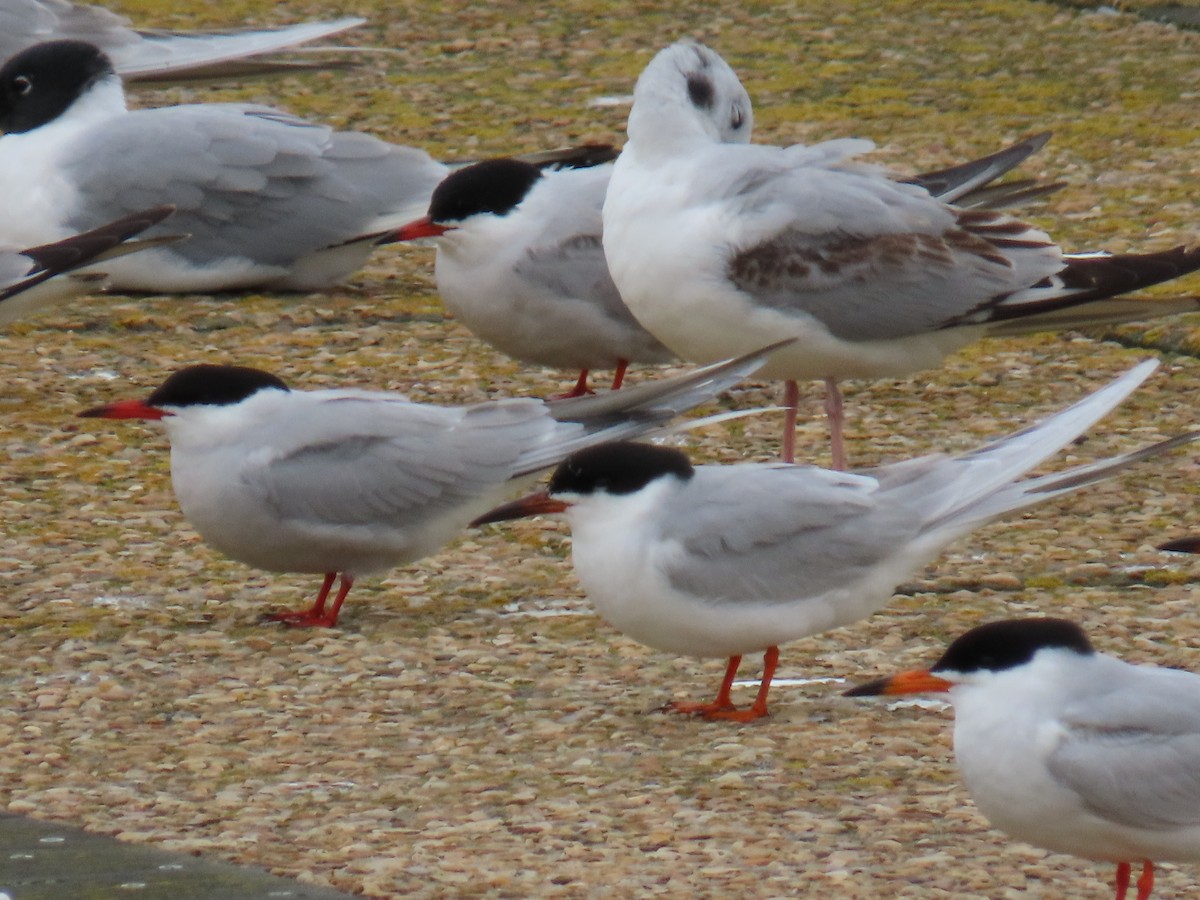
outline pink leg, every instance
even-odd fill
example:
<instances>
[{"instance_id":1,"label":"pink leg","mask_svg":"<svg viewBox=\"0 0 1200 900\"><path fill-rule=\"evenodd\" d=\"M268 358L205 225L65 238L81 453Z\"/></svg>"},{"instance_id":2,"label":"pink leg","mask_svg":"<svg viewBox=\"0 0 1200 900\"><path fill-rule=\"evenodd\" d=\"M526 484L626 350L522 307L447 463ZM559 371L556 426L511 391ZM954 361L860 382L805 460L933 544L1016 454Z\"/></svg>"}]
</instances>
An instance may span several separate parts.
<instances>
[{"instance_id":1,"label":"pink leg","mask_svg":"<svg viewBox=\"0 0 1200 900\"><path fill-rule=\"evenodd\" d=\"M712 719L730 720L744 723L768 716L767 705L767 699L769 688L778 664L779 650L775 645L765 650L764 659L764 668L757 696L750 708L744 710L726 709L717 710L705 715L705 718Z\"/></svg>"},{"instance_id":2,"label":"pink leg","mask_svg":"<svg viewBox=\"0 0 1200 900\"><path fill-rule=\"evenodd\" d=\"M1143 860L1143 872L1137 882L1137 900L1149 900L1154 884L1154 873L1152 860Z\"/></svg>"},{"instance_id":3,"label":"pink leg","mask_svg":"<svg viewBox=\"0 0 1200 900\"><path fill-rule=\"evenodd\" d=\"M741 656L731 656L728 661L727 668L716 699L710 703L692 703L680 701L670 702L661 709L665 711L708 717L714 712L733 709L731 698L731 690L733 682L741 662Z\"/></svg>"},{"instance_id":4,"label":"pink leg","mask_svg":"<svg viewBox=\"0 0 1200 900\"><path fill-rule=\"evenodd\" d=\"M835 379L827 377L825 381L826 390L825 409L829 423L830 430L832 465L835 470L847 470L847 458L845 453L843 427L844 423L844 407L842 394Z\"/></svg>"},{"instance_id":5,"label":"pink leg","mask_svg":"<svg viewBox=\"0 0 1200 900\"><path fill-rule=\"evenodd\" d=\"M628 360L619 360L614 376L611 388L613 390L619 390L622 386L628 365Z\"/></svg>"},{"instance_id":6,"label":"pink leg","mask_svg":"<svg viewBox=\"0 0 1200 900\"><path fill-rule=\"evenodd\" d=\"M589 370L581 370L581 372L578 379L574 387L569 391L563 394L555 395L549 398L553 400L564 399L568 399L583 396L592 393L588 387L588 380Z\"/></svg>"},{"instance_id":7,"label":"pink leg","mask_svg":"<svg viewBox=\"0 0 1200 900\"><path fill-rule=\"evenodd\" d=\"M325 582L317 603L307 611L287 614L277 614L270 617L295 627L335 627L341 607L354 583L354 578L343 572L338 592L329 611L325 612L324 605L335 575L331 573L326 575Z\"/></svg>"},{"instance_id":8,"label":"pink leg","mask_svg":"<svg viewBox=\"0 0 1200 900\"><path fill-rule=\"evenodd\" d=\"M324 613L324 607L337 573L331 572L325 574L322 586L314 603L310 608L301 611L266 614L263 619L269 621L279 621L291 624L296 620L305 620L316 617L321 617Z\"/></svg>"},{"instance_id":9,"label":"pink leg","mask_svg":"<svg viewBox=\"0 0 1200 900\"><path fill-rule=\"evenodd\" d=\"M1131 865L1127 862L1122 862L1117 865L1115 884L1116 891L1115 900L1125 900L1130 882L1131 874Z\"/></svg>"},{"instance_id":10,"label":"pink leg","mask_svg":"<svg viewBox=\"0 0 1200 900\"><path fill-rule=\"evenodd\" d=\"M797 380L787 380L785 384L784 398L782 402L786 412L782 457L783 461L787 463L794 463L795 449L795 432L798 415L799 389Z\"/></svg>"}]
</instances>

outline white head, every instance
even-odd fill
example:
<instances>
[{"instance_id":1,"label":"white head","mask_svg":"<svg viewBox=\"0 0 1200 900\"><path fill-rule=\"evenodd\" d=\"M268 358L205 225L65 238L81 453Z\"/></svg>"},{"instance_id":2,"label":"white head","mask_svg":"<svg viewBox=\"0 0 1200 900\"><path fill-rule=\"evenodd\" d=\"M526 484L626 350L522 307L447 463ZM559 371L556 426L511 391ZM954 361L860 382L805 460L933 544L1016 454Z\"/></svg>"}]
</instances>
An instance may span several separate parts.
<instances>
[{"instance_id":1,"label":"white head","mask_svg":"<svg viewBox=\"0 0 1200 900\"><path fill-rule=\"evenodd\" d=\"M748 143L751 136L753 116L750 98L734 71L716 52L705 46L691 41L680 41L660 51L644 70L638 80L628 124L628 138L641 148L645 145L662 146L699 140L717 143Z\"/></svg>"}]
</instances>

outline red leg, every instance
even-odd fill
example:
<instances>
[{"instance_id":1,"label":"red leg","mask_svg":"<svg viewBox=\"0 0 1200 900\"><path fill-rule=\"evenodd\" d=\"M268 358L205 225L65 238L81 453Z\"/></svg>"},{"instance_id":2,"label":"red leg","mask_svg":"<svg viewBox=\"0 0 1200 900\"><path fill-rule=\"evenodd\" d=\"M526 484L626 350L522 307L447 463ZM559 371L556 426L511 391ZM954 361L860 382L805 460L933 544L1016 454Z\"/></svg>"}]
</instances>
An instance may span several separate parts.
<instances>
[{"instance_id":1,"label":"red leg","mask_svg":"<svg viewBox=\"0 0 1200 900\"><path fill-rule=\"evenodd\" d=\"M342 574L339 590L329 611L324 612L324 604L335 575L331 573L326 575L326 579L317 603L307 611L287 614L277 614L271 617L294 627L335 627L341 607L354 583L354 578L346 573Z\"/></svg>"},{"instance_id":2,"label":"red leg","mask_svg":"<svg viewBox=\"0 0 1200 900\"><path fill-rule=\"evenodd\" d=\"M827 377L825 381L826 390L825 409L830 427L832 466L837 470L847 470L847 458L845 453L843 427L844 423L844 407L842 394L835 379Z\"/></svg>"},{"instance_id":3,"label":"red leg","mask_svg":"<svg viewBox=\"0 0 1200 900\"><path fill-rule=\"evenodd\" d=\"M1117 865L1115 884L1116 891L1115 900L1125 900L1130 882L1131 874L1131 865L1127 862L1122 862Z\"/></svg>"},{"instance_id":4,"label":"red leg","mask_svg":"<svg viewBox=\"0 0 1200 900\"><path fill-rule=\"evenodd\" d=\"M794 463L795 447L795 432L798 415L799 391L798 382L794 380L787 380L785 384L783 403L786 413L783 441L782 460L787 463Z\"/></svg>"},{"instance_id":5,"label":"red leg","mask_svg":"<svg viewBox=\"0 0 1200 900\"><path fill-rule=\"evenodd\" d=\"M662 707L662 711L676 712L689 715L708 716L712 713L722 710L732 710L731 692L732 684L741 662L741 656L731 656L728 661L727 668L716 699L710 703L692 703L680 701L674 701Z\"/></svg>"},{"instance_id":6,"label":"red leg","mask_svg":"<svg viewBox=\"0 0 1200 900\"><path fill-rule=\"evenodd\" d=\"M771 645L764 653L764 667L758 693L754 702L749 708L744 710L728 709L721 709L708 714L704 717L711 719L731 720L744 723L768 716L767 705L767 699L769 688L777 667L779 655L779 648Z\"/></svg>"},{"instance_id":7,"label":"red leg","mask_svg":"<svg viewBox=\"0 0 1200 900\"><path fill-rule=\"evenodd\" d=\"M299 611L264 614L263 619L269 621L278 621L293 624L298 620L304 620L321 617L324 613L324 607L328 596L332 588L337 572L328 572L324 577L323 584L313 605L306 610Z\"/></svg>"},{"instance_id":8,"label":"red leg","mask_svg":"<svg viewBox=\"0 0 1200 900\"><path fill-rule=\"evenodd\" d=\"M563 394L555 395L549 398L553 400L574 398L593 393L588 387L588 380L589 370L581 370L581 372L578 379L574 387L569 391Z\"/></svg>"},{"instance_id":9,"label":"red leg","mask_svg":"<svg viewBox=\"0 0 1200 900\"><path fill-rule=\"evenodd\" d=\"M619 360L612 383L611 390L618 390L622 387L623 382L629 362L626 360Z\"/></svg>"},{"instance_id":10,"label":"red leg","mask_svg":"<svg viewBox=\"0 0 1200 900\"><path fill-rule=\"evenodd\" d=\"M1152 860L1144 860L1142 873L1137 882L1137 900L1149 900L1154 886L1154 873Z\"/></svg>"}]
</instances>

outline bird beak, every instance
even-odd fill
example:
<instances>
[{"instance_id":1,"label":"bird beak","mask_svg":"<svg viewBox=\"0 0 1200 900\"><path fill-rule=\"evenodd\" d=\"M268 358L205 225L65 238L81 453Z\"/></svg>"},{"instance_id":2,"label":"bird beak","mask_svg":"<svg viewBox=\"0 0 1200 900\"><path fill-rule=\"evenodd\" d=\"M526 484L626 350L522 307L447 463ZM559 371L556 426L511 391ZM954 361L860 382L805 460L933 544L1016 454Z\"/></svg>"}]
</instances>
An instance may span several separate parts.
<instances>
[{"instance_id":1,"label":"bird beak","mask_svg":"<svg viewBox=\"0 0 1200 900\"><path fill-rule=\"evenodd\" d=\"M470 527L476 527L486 524L542 514L559 513L568 509L569 504L561 500L552 498L545 492L538 492L499 506L480 516L470 523Z\"/></svg>"},{"instance_id":2,"label":"bird beak","mask_svg":"<svg viewBox=\"0 0 1200 900\"><path fill-rule=\"evenodd\" d=\"M453 229L453 227L436 224L427 216L402 226L380 240L378 243L401 242L424 238L438 237Z\"/></svg>"},{"instance_id":3,"label":"bird beak","mask_svg":"<svg viewBox=\"0 0 1200 900\"><path fill-rule=\"evenodd\" d=\"M954 686L953 682L939 677L927 670L911 670L876 680L847 690L843 696L907 695L907 694L949 691Z\"/></svg>"},{"instance_id":4,"label":"bird beak","mask_svg":"<svg viewBox=\"0 0 1200 900\"><path fill-rule=\"evenodd\" d=\"M77 417L119 419L157 420L172 414L168 411L148 405L144 401L134 400L125 400L97 407L78 413Z\"/></svg>"}]
</instances>

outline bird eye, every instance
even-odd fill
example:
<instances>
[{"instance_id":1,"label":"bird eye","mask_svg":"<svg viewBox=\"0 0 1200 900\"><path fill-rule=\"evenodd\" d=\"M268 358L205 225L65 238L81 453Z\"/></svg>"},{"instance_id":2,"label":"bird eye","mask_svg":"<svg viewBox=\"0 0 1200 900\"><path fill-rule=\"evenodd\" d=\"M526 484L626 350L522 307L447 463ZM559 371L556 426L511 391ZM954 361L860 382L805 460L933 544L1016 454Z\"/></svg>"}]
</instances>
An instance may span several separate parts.
<instances>
[{"instance_id":1,"label":"bird eye","mask_svg":"<svg viewBox=\"0 0 1200 900\"><path fill-rule=\"evenodd\" d=\"M13 79L12 84L17 94L22 96L28 94L32 88L32 80L28 77L20 74Z\"/></svg>"},{"instance_id":2,"label":"bird eye","mask_svg":"<svg viewBox=\"0 0 1200 900\"><path fill-rule=\"evenodd\" d=\"M739 106L735 105L733 108L730 122L732 129L739 129L742 125L744 121L744 115Z\"/></svg>"}]
</instances>

